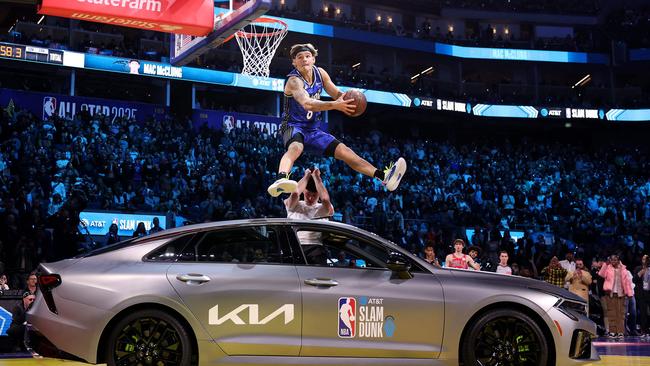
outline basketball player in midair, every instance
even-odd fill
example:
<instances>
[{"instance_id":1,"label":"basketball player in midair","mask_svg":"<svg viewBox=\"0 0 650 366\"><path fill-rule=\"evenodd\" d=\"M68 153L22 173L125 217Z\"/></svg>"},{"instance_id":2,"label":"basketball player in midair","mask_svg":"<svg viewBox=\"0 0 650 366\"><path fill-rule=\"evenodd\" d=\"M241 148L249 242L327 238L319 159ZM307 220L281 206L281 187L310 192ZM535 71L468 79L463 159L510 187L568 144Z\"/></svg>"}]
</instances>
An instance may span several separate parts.
<instances>
[{"instance_id":1,"label":"basketball player in midair","mask_svg":"<svg viewBox=\"0 0 650 366\"><path fill-rule=\"evenodd\" d=\"M354 170L367 176L379 179L389 191L396 190L407 168L406 161L401 157L384 170L380 170L376 168L330 134L320 129L322 111L333 110L338 110L347 114L354 114L355 107L353 99L343 100L343 93L334 84L325 70L315 65L315 59L318 53L312 44L296 44L291 47L290 54L294 68L288 75L284 90L285 96L282 127L281 132L286 150L280 162L277 179L268 189L269 195L276 197L283 193L290 193L295 191L298 185L296 181L288 179L294 163L300 156L304 149L326 156L332 156L347 163ZM321 101L320 96L323 89L332 97L333 101Z\"/></svg>"}]
</instances>

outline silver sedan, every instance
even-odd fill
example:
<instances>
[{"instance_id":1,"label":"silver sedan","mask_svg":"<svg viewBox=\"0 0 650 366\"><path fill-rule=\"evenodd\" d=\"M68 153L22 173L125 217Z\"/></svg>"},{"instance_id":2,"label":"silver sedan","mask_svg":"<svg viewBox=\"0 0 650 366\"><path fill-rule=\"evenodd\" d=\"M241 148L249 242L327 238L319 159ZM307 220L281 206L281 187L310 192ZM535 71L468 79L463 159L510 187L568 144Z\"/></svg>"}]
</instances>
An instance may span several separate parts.
<instances>
[{"instance_id":1,"label":"silver sedan","mask_svg":"<svg viewBox=\"0 0 650 366\"><path fill-rule=\"evenodd\" d=\"M435 268L383 238L352 226L324 221L292 221L283 218L211 223L184 227L98 249L81 257L41 265L39 276L40 295L27 315L34 328L59 349L92 363L115 365L443 365L575 365L600 359L591 343L597 327L586 315L586 305L580 297L541 281L484 272Z\"/></svg>"}]
</instances>

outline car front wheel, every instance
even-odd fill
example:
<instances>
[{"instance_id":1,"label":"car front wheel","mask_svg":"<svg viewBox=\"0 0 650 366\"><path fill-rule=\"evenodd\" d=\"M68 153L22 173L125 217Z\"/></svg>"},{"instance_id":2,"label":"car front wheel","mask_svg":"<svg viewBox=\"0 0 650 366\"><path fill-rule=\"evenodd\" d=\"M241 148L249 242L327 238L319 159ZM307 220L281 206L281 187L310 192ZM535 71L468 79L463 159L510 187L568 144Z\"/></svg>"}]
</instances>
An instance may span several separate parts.
<instances>
[{"instance_id":1,"label":"car front wheel","mask_svg":"<svg viewBox=\"0 0 650 366\"><path fill-rule=\"evenodd\" d=\"M190 365L191 355L191 349L190 338L187 331L177 319L163 311L150 309L137 311L118 321L111 331L108 339L106 359L109 366L146 365L185 366Z\"/></svg>"},{"instance_id":2,"label":"car front wheel","mask_svg":"<svg viewBox=\"0 0 650 366\"><path fill-rule=\"evenodd\" d=\"M526 366L546 366L549 359L549 346L541 328L527 315L516 310L502 309L489 312L479 317L470 327L463 342L461 356L464 366L473 366L477 365L486 366L505 366L509 365Z\"/></svg>"}]
</instances>

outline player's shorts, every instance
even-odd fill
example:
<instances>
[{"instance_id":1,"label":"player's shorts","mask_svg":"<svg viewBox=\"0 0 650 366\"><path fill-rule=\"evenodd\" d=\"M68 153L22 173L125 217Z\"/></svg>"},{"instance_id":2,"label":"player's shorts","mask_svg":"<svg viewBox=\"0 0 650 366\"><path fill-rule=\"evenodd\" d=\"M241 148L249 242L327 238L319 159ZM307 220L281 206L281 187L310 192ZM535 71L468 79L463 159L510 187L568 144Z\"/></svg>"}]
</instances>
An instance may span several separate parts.
<instances>
[{"instance_id":1,"label":"player's shorts","mask_svg":"<svg viewBox=\"0 0 650 366\"><path fill-rule=\"evenodd\" d=\"M335 137L328 133L316 128L308 128L295 125L287 124L283 130L282 136L285 149L294 141L302 143L306 151L315 154L317 154L333 158L336 147L341 143Z\"/></svg>"}]
</instances>

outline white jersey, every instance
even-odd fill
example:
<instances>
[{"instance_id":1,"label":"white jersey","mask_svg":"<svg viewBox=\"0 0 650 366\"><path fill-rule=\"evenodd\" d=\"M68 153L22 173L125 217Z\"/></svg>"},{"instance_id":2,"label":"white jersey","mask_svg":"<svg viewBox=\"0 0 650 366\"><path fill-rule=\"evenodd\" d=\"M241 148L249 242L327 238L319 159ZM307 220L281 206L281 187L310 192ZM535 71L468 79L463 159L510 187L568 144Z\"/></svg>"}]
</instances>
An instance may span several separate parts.
<instances>
[{"instance_id":1,"label":"white jersey","mask_svg":"<svg viewBox=\"0 0 650 366\"><path fill-rule=\"evenodd\" d=\"M326 207L323 207L322 203L316 203L310 206L305 203L305 201L300 200L293 209L289 209L285 204L287 211L287 217L290 219L306 220L310 220L314 218L325 217L330 215Z\"/></svg>"},{"instance_id":2,"label":"white jersey","mask_svg":"<svg viewBox=\"0 0 650 366\"><path fill-rule=\"evenodd\" d=\"M320 203L316 203L310 206L305 203L305 201L299 200L292 210L285 204L287 211L287 216L289 219L306 220L310 220L316 218L322 218L330 215L329 210ZM299 231L297 235L301 245L312 244L322 244L321 237L321 233L308 231Z\"/></svg>"},{"instance_id":3,"label":"white jersey","mask_svg":"<svg viewBox=\"0 0 650 366\"><path fill-rule=\"evenodd\" d=\"M496 273L504 274L508 275L512 275L512 270L510 266L503 266L499 264L496 268Z\"/></svg>"}]
</instances>

